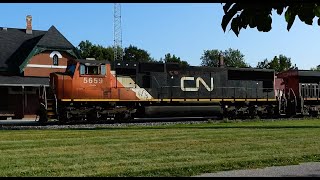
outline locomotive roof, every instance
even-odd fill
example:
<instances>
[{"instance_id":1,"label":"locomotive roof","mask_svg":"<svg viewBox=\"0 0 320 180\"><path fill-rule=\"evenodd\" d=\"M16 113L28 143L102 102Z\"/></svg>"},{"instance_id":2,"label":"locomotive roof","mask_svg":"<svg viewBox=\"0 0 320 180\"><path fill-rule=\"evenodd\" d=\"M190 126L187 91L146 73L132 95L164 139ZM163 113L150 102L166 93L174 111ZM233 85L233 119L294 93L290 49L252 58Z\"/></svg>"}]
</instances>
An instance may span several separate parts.
<instances>
[{"instance_id":1,"label":"locomotive roof","mask_svg":"<svg viewBox=\"0 0 320 180\"><path fill-rule=\"evenodd\" d=\"M294 76L307 77L320 77L320 73L319 71L307 70L300 70L292 69L294 70L289 70L282 72L278 73L277 76L280 77Z\"/></svg>"},{"instance_id":2,"label":"locomotive roof","mask_svg":"<svg viewBox=\"0 0 320 180\"><path fill-rule=\"evenodd\" d=\"M274 72L274 70L272 69L267 69L251 68L243 68L227 67L212 67L196 66L191 66L189 67L193 69L206 70L210 71L215 70L230 70L245 71L257 71L262 72L260 71L269 72Z\"/></svg>"},{"instance_id":3,"label":"locomotive roof","mask_svg":"<svg viewBox=\"0 0 320 180\"><path fill-rule=\"evenodd\" d=\"M319 76L320 78L320 72L319 71L305 70L298 70L298 75L301 76Z\"/></svg>"},{"instance_id":4,"label":"locomotive roof","mask_svg":"<svg viewBox=\"0 0 320 180\"><path fill-rule=\"evenodd\" d=\"M76 59L77 62L79 62L83 64L89 63L91 65L96 65L105 64L109 64L111 63L107 60L92 60L80 59Z\"/></svg>"}]
</instances>

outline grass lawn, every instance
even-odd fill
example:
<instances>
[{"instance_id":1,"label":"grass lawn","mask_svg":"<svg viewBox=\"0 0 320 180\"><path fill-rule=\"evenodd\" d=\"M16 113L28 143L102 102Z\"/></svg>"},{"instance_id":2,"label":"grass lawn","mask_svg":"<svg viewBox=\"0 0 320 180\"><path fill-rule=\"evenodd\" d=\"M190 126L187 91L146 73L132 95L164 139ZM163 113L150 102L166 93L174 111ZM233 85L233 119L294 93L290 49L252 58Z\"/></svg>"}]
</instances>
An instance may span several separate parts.
<instances>
[{"instance_id":1,"label":"grass lawn","mask_svg":"<svg viewBox=\"0 0 320 180\"><path fill-rule=\"evenodd\" d=\"M59 130L0 130L0 176L191 176L203 173L220 171L224 170L254 168L267 166L296 164L300 162L320 161L320 120L283 120L278 121L233 122L223 123L189 124L141 127L137 126L104 128L83 130L79 129Z\"/></svg>"}]
</instances>

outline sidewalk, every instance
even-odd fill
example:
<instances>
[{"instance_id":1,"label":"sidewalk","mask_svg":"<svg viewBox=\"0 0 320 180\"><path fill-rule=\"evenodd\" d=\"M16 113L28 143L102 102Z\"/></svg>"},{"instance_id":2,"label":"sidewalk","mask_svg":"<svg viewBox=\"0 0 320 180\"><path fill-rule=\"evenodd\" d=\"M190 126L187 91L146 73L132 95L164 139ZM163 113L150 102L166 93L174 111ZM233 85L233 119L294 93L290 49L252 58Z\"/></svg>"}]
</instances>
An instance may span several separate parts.
<instances>
[{"instance_id":1,"label":"sidewalk","mask_svg":"<svg viewBox=\"0 0 320 180\"><path fill-rule=\"evenodd\" d=\"M280 166L266 167L268 168L259 169L241 170L225 171L214 173L207 173L200 175L194 177L320 177L320 162L311 162L309 163L302 163L298 165Z\"/></svg>"}]
</instances>

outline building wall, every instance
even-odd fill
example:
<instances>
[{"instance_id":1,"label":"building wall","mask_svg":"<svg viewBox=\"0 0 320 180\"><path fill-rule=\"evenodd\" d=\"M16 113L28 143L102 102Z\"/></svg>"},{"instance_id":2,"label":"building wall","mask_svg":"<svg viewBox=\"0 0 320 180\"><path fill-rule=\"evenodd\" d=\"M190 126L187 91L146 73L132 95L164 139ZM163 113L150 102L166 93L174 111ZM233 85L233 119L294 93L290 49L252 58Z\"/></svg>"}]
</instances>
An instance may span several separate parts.
<instances>
[{"instance_id":1,"label":"building wall","mask_svg":"<svg viewBox=\"0 0 320 180\"><path fill-rule=\"evenodd\" d=\"M74 59L66 53L65 52L53 51L46 51L33 57L32 58L29 62L24 70L24 76L46 77L49 77L50 73L55 72L65 72L67 65L67 61L70 59ZM57 66L53 64L53 60L52 56L55 54L59 55L58 56L58 64Z\"/></svg>"},{"instance_id":2,"label":"building wall","mask_svg":"<svg viewBox=\"0 0 320 180\"><path fill-rule=\"evenodd\" d=\"M73 57L64 52L60 51L45 51L41 53L31 58L31 59L24 70L24 76L33 77L49 77L50 73L55 72L65 72L67 65L68 60L73 59L75 59ZM39 92L37 87L34 87L30 89L25 91L21 96L20 94L20 102L16 102L15 104L22 106L14 112L20 117L28 117L35 114L39 106ZM54 65L53 61L53 57L56 53L58 57L58 65ZM21 98L23 98L23 100L21 103Z\"/></svg>"}]
</instances>

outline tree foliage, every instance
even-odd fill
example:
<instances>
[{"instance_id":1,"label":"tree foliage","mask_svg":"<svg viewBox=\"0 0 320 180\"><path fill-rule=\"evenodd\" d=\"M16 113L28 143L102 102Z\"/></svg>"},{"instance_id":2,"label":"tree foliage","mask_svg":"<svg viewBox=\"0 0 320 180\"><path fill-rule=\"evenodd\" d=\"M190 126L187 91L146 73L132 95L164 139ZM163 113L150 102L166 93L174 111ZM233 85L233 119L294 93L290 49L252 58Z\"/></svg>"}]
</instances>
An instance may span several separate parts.
<instances>
[{"instance_id":1,"label":"tree foliage","mask_svg":"<svg viewBox=\"0 0 320 180\"><path fill-rule=\"evenodd\" d=\"M97 60L104 60L113 61L114 59L114 51L113 47L109 46L108 47L104 47L101 45L96 45L91 43L91 42L87 40L85 41L81 41L78 46L77 48L82 58L94 58ZM151 58L149 53L145 50L137 48L136 46L130 45L130 46L124 49L123 59L124 61L128 61L145 62L156 61L155 59Z\"/></svg>"},{"instance_id":2,"label":"tree foliage","mask_svg":"<svg viewBox=\"0 0 320 180\"><path fill-rule=\"evenodd\" d=\"M274 56L274 58L272 60L268 61L268 59L266 59L260 62L258 62L257 68L272 69L273 69L277 72L279 72L287 70L296 68L296 65L293 66L291 60L291 58L287 57L284 55L279 55L279 58L278 56Z\"/></svg>"},{"instance_id":3,"label":"tree foliage","mask_svg":"<svg viewBox=\"0 0 320 180\"><path fill-rule=\"evenodd\" d=\"M130 45L130 46L124 49L124 53L123 60L126 61L144 62L148 62L152 61L152 58L151 58L149 53L145 50L137 48L136 46Z\"/></svg>"},{"instance_id":4,"label":"tree foliage","mask_svg":"<svg viewBox=\"0 0 320 180\"><path fill-rule=\"evenodd\" d=\"M165 56L163 60L161 57L160 62L163 61L166 63L171 62L177 63L183 66L189 66L188 62L180 59L181 58L174 55L173 53L172 57L170 53L166 53L168 54L165 54Z\"/></svg>"},{"instance_id":5,"label":"tree foliage","mask_svg":"<svg viewBox=\"0 0 320 180\"><path fill-rule=\"evenodd\" d=\"M104 60L113 61L114 57L114 55L113 48L109 46L110 47L106 47L106 48L100 45L95 45L90 42L91 41L85 40L87 41L81 41L78 46L77 48L80 53L80 56L83 58L94 58L97 60Z\"/></svg>"},{"instance_id":6,"label":"tree foliage","mask_svg":"<svg viewBox=\"0 0 320 180\"><path fill-rule=\"evenodd\" d=\"M320 65L319 65L315 67L313 67L309 70L317 71L320 71Z\"/></svg>"},{"instance_id":7,"label":"tree foliage","mask_svg":"<svg viewBox=\"0 0 320 180\"><path fill-rule=\"evenodd\" d=\"M249 2L251 3L239 2L236 3L232 2L228 2L223 5L224 15L222 19L221 25L224 31L226 31L226 28L231 21L231 30L238 36L242 28L246 29L249 24L249 28L257 28L258 31L269 32L271 29L272 19L271 15L274 10L280 16L285 10L284 16L287 23L287 30L289 31L293 24L297 15L302 22L309 25L312 25L314 17L318 17L318 25L320 25L320 3L314 2L304 2L301 0L291 2L286 1L272 2Z\"/></svg>"},{"instance_id":8,"label":"tree foliage","mask_svg":"<svg viewBox=\"0 0 320 180\"><path fill-rule=\"evenodd\" d=\"M222 51L217 49L209 50L205 50L201 58L202 61L201 64L203 66L217 67L219 62L219 58L220 54L223 55L224 59L224 62L225 66L230 67L239 67L237 68L249 67L249 66L245 61L244 56L239 50L235 50L230 48L228 50Z\"/></svg>"}]
</instances>

